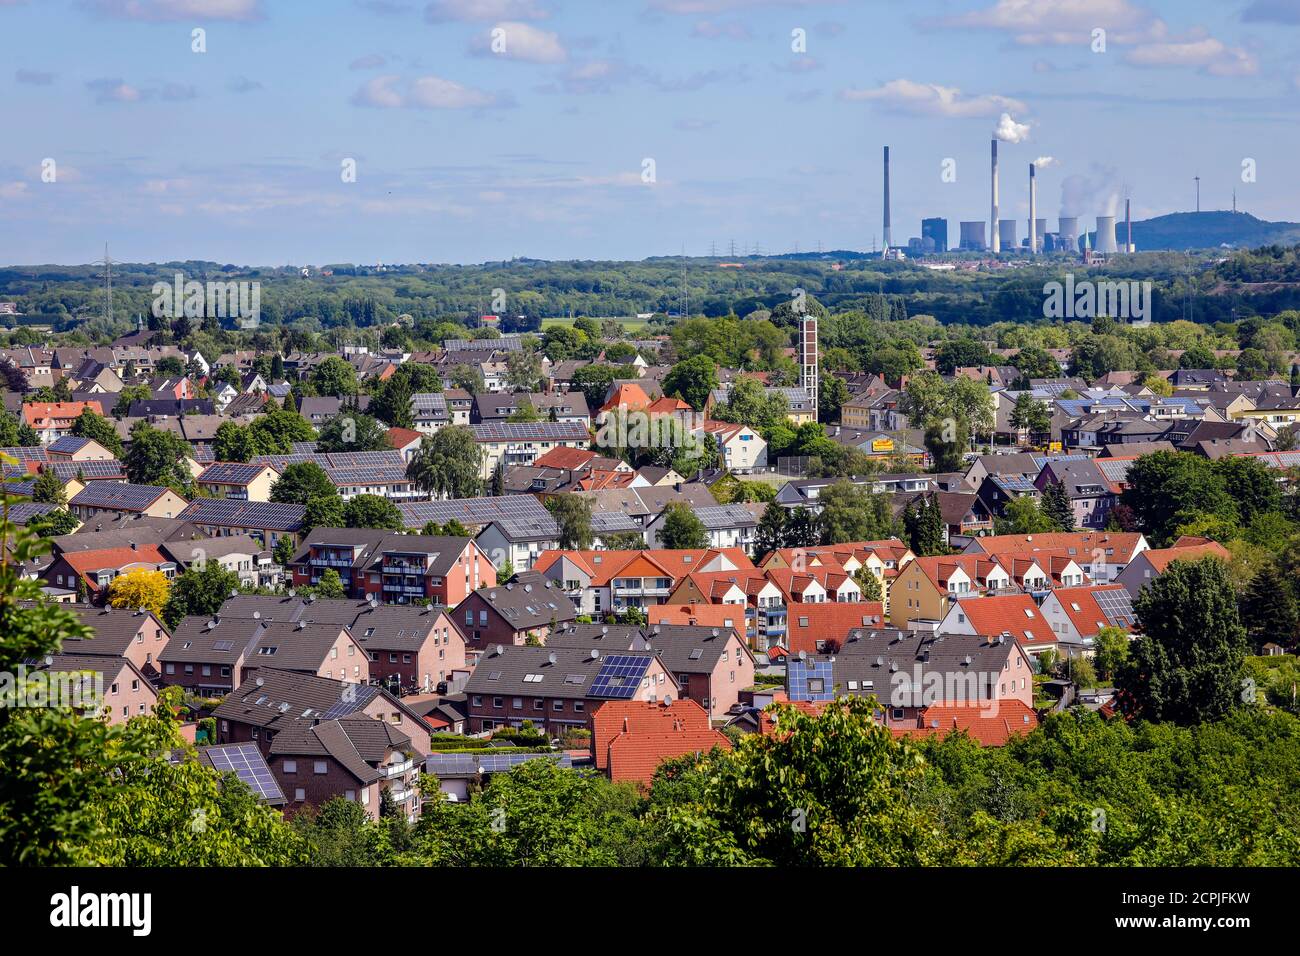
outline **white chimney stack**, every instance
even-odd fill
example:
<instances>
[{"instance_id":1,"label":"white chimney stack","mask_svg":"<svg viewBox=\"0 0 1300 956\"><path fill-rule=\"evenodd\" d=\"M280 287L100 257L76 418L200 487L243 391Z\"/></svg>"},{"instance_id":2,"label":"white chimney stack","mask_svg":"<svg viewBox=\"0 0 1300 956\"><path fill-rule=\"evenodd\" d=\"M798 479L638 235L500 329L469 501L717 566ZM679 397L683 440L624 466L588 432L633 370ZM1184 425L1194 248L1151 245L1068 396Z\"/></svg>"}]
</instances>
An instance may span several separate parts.
<instances>
[{"instance_id":1,"label":"white chimney stack","mask_svg":"<svg viewBox=\"0 0 1300 956\"><path fill-rule=\"evenodd\" d=\"M991 237L991 251L995 253L1000 252L1000 245L998 233L999 223L999 187L998 164L998 140L994 138L991 142L991 223L990 227Z\"/></svg>"},{"instance_id":2,"label":"white chimney stack","mask_svg":"<svg viewBox=\"0 0 1300 956\"><path fill-rule=\"evenodd\" d=\"M1029 166L1029 250L1031 255L1038 253L1039 238L1037 234L1036 201L1036 166L1032 162Z\"/></svg>"}]
</instances>

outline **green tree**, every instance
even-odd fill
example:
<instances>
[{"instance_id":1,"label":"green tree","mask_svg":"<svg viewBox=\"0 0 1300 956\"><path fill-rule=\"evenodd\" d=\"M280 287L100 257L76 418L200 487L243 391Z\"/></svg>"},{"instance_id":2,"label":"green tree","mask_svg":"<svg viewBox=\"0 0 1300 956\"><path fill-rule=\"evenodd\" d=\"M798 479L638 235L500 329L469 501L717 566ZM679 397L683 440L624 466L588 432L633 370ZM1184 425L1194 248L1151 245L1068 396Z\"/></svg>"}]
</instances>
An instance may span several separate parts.
<instances>
[{"instance_id":1,"label":"green tree","mask_svg":"<svg viewBox=\"0 0 1300 956\"><path fill-rule=\"evenodd\" d=\"M755 561L761 560L768 554L783 547L786 535L787 515L786 509L774 501L767 505L759 521L755 534L754 552L753 556Z\"/></svg>"},{"instance_id":2,"label":"green tree","mask_svg":"<svg viewBox=\"0 0 1300 956\"><path fill-rule=\"evenodd\" d=\"M383 497L371 494L360 494L353 497L343 505L343 522L345 527L354 528L367 528L400 531L404 526L404 520L401 512L394 503Z\"/></svg>"},{"instance_id":3,"label":"green tree","mask_svg":"<svg viewBox=\"0 0 1300 956\"><path fill-rule=\"evenodd\" d=\"M945 542L945 531L940 504L936 494L926 494L909 503L905 510L903 522L910 548L918 557L939 555L948 553L948 548Z\"/></svg>"},{"instance_id":4,"label":"green tree","mask_svg":"<svg viewBox=\"0 0 1300 956\"><path fill-rule=\"evenodd\" d=\"M175 628L187 615L214 615L231 594L238 591L241 583L238 572L225 569L216 561L204 559L201 543L195 542L192 547L194 563L172 581L166 604L163 609L162 618L169 628Z\"/></svg>"},{"instance_id":5,"label":"green tree","mask_svg":"<svg viewBox=\"0 0 1300 956\"><path fill-rule=\"evenodd\" d=\"M998 535L1009 534L1022 535L1047 533L1057 530L1057 526L1041 509L1038 502L1028 495L1022 495L1007 502L1003 509L1003 516L995 520L995 529Z\"/></svg>"},{"instance_id":6,"label":"green tree","mask_svg":"<svg viewBox=\"0 0 1300 956\"><path fill-rule=\"evenodd\" d=\"M1097 674L1105 680L1113 680L1128 661L1131 637L1123 628L1108 626L1100 629L1094 640L1094 656L1093 661Z\"/></svg>"},{"instance_id":7,"label":"green tree","mask_svg":"<svg viewBox=\"0 0 1300 956\"><path fill-rule=\"evenodd\" d=\"M27 525L29 531L41 538L50 538L72 533L79 527L80 521L68 511L63 509L58 509L44 515L31 519Z\"/></svg>"},{"instance_id":8,"label":"green tree","mask_svg":"<svg viewBox=\"0 0 1300 956\"><path fill-rule=\"evenodd\" d=\"M282 537L277 542L273 554L274 560L282 567L287 567L294 555L296 550L292 537Z\"/></svg>"},{"instance_id":9,"label":"green tree","mask_svg":"<svg viewBox=\"0 0 1300 956\"><path fill-rule=\"evenodd\" d=\"M94 440L119 459L123 453L123 444L110 420L87 407L83 409L70 428L70 434Z\"/></svg>"},{"instance_id":10,"label":"green tree","mask_svg":"<svg viewBox=\"0 0 1300 956\"><path fill-rule=\"evenodd\" d=\"M512 391L532 392L539 388L543 379L541 362L539 354L529 350L522 349L508 353L505 385Z\"/></svg>"},{"instance_id":11,"label":"green tree","mask_svg":"<svg viewBox=\"0 0 1300 956\"><path fill-rule=\"evenodd\" d=\"M1010 424L1014 429L1026 431L1031 437L1051 433L1051 416L1046 404L1034 398L1030 392L1024 392L1016 400L1010 416Z\"/></svg>"},{"instance_id":12,"label":"green tree","mask_svg":"<svg viewBox=\"0 0 1300 956\"><path fill-rule=\"evenodd\" d=\"M1235 519L1236 508L1227 493L1223 479L1212 461L1190 453L1161 451L1139 457L1131 464L1126 477L1127 486L1121 495L1121 503L1131 509L1141 527L1153 541L1153 545L1162 546L1172 539L1179 525L1205 515Z\"/></svg>"},{"instance_id":13,"label":"green tree","mask_svg":"<svg viewBox=\"0 0 1300 956\"><path fill-rule=\"evenodd\" d=\"M819 543L821 534L819 517L804 506L798 506L790 511L786 526L786 535L784 546L790 548L811 547Z\"/></svg>"},{"instance_id":14,"label":"green tree","mask_svg":"<svg viewBox=\"0 0 1300 956\"><path fill-rule=\"evenodd\" d=\"M1279 511L1282 505L1282 493L1278 483L1276 471L1255 458L1240 456L1227 456L1214 462L1213 469L1223 481L1224 490L1235 506L1239 522L1243 525L1248 525L1260 515Z\"/></svg>"},{"instance_id":15,"label":"green tree","mask_svg":"<svg viewBox=\"0 0 1300 956\"><path fill-rule=\"evenodd\" d=\"M359 390L355 370L349 362L338 356L330 356L322 361L312 373L311 382L321 396L341 397L355 394Z\"/></svg>"},{"instance_id":16,"label":"green tree","mask_svg":"<svg viewBox=\"0 0 1300 956\"><path fill-rule=\"evenodd\" d=\"M593 539L591 502L586 498L577 494L565 494L549 496L544 505L558 524L558 548L566 550L585 550L590 548Z\"/></svg>"},{"instance_id":17,"label":"green tree","mask_svg":"<svg viewBox=\"0 0 1300 956\"><path fill-rule=\"evenodd\" d=\"M841 479L822 490L819 498L822 508L819 518L820 540L823 545L884 539L891 536L896 527L887 496L875 494L866 488Z\"/></svg>"},{"instance_id":18,"label":"green tree","mask_svg":"<svg viewBox=\"0 0 1300 956\"><path fill-rule=\"evenodd\" d=\"M419 448L408 465L406 474L423 491L437 497L448 498L467 498L481 496L483 489L483 455L471 429L465 426L449 426L422 440Z\"/></svg>"},{"instance_id":19,"label":"green tree","mask_svg":"<svg viewBox=\"0 0 1300 956\"><path fill-rule=\"evenodd\" d=\"M854 580L859 586L863 601L874 602L880 602L884 600L884 587L881 580L864 564L854 574Z\"/></svg>"},{"instance_id":20,"label":"green tree","mask_svg":"<svg viewBox=\"0 0 1300 956\"><path fill-rule=\"evenodd\" d=\"M663 520L658 537L659 547L667 549L702 549L709 547L709 534L702 521L689 507L681 503L671 503L664 509Z\"/></svg>"},{"instance_id":21,"label":"green tree","mask_svg":"<svg viewBox=\"0 0 1300 956\"><path fill-rule=\"evenodd\" d=\"M347 595L339 574L335 568L326 568L320 575L318 583L312 587L312 591L319 597L329 599L344 599Z\"/></svg>"},{"instance_id":22,"label":"green tree","mask_svg":"<svg viewBox=\"0 0 1300 956\"><path fill-rule=\"evenodd\" d=\"M52 468L41 467L33 486L31 498L32 502L52 503L62 507L67 505L67 499L63 482L59 479Z\"/></svg>"},{"instance_id":23,"label":"green tree","mask_svg":"<svg viewBox=\"0 0 1300 956\"><path fill-rule=\"evenodd\" d=\"M293 503L306 505L309 500L318 497L338 497L337 488L324 469L313 461L291 462L272 486L270 492L270 501L278 503Z\"/></svg>"},{"instance_id":24,"label":"green tree","mask_svg":"<svg viewBox=\"0 0 1300 956\"><path fill-rule=\"evenodd\" d=\"M678 397L697 411L703 410L711 392L718 387L719 382L716 362L708 354L694 354L673 366L663 380L663 388L666 395Z\"/></svg>"},{"instance_id":25,"label":"green tree","mask_svg":"<svg viewBox=\"0 0 1300 956\"><path fill-rule=\"evenodd\" d=\"M241 426L232 421L225 421L218 427L213 440L213 453L216 460L226 462L247 462L260 453L250 428Z\"/></svg>"},{"instance_id":26,"label":"green tree","mask_svg":"<svg viewBox=\"0 0 1300 956\"><path fill-rule=\"evenodd\" d=\"M130 446L123 459L124 469L130 482L139 485L167 486L187 495L192 482L192 476L183 461L193 453L189 444L177 434L153 428L143 420L132 426Z\"/></svg>"},{"instance_id":27,"label":"green tree","mask_svg":"<svg viewBox=\"0 0 1300 956\"><path fill-rule=\"evenodd\" d=\"M296 412L279 406L272 399L267 402L267 410L248 426L259 454L287 454L291 452L293 443L315 441L317 432L306 419Z\"/></svg>"},{"instance_id":28,"label":"green tree","mask_svg":"<svg viewBox=\"0 0 1300 956\"><path fill-rule=\"evenodd\" d=\"M336 492L329 495L316 495L309 498L305 504L305 509L303 521L303 532L305 533L317 527L343 527L345 523L344 504L341 497Z\"/></svg>"},{"instance_id":29,"label":"green tree","mask_svg":"<svg viewBox=\"0 0 1300 956\"><path fill-rule=\"evenodd\" d=\"M319 432L316 451L325 453L355 451L383 451L393 449L385 430L376 419L348 408L324 423Z\"/></svg>"},{"instance_id":30,"label":"green tree","mask_svg":"<svg viewBox=\"0 0 1300 956\"><path fill-rule=\"evenodd\" d=\"M1211 556L1197 561L1173 561L1165 572L1145 586L1134 603L1141 634L1131 645L1130 659L1118 675L1117 686L1123 693L1122 704L1127 711L1149 720L1191 724L1222 717L1241 701L1243 666L1249 648L1245 629L1241 626L1235 593L1224 564Z\"/></svg>"},{"instance_id":31,"label":"green tree","mask_svg":"<svg viewBox=\"0 0 1300 956\"><path fill-rule=\"evenodd\" d=\"M1300 622L1294 592L1273 561L1269 561L1262 566L1253 578L1240 599L1240 611L1243 624L1256 652L1261 652L1264 644L1271 642L1288 648L1295 647L1297 626Z\"/></svg>"},{"instance_id":32,"label":"green tree","mask_svg":"<svg viewBox=\"0 0 1300 956\"><path fill-rule=\"evenodd\" d=\"M1073 505L1061 481L1048 482L1042 492L1040 508L1044 516L1051 522L1055 530L1072 533L1075 529Z\"/></svg>"}]
</instances>

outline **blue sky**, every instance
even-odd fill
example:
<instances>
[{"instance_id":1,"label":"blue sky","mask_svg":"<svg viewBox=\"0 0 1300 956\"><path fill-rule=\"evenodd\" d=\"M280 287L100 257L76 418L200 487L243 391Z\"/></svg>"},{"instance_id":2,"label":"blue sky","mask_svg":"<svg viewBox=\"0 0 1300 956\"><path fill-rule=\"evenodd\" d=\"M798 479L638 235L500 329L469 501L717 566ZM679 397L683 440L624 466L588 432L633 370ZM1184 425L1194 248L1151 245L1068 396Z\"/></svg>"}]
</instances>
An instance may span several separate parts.
<instances>
[{"instance_id":1,"label":"blue sky","mask_svg":"<svg viewBox=\"0 0 1300 956\"><path fill-rule=\"evenodd\" d=\"M351 262L470 262L507 258L623 258L742 249L872 248L881 232L881 145L892 147L894 239L918 235L920 218L988 219L988 139L1002 128L1002 215L1027 218L1027 163L1050 156L1039 172L1040 216L1103 214L1129 194L1137 218L1191 208L1198 173L1205 209L1239 207L1263 218L1300 220L1300 0L370 0L0 0L0 223L0 263L89 262L110 242L114 258L137 261L196 258L244 264ZM205 30L206 52L192 51L194 28ZM941 177L946 159L955 160L956 182ZM55 182L42 181L44 161L54 160ZM356 161L355 182L341 176L346 159ZM1244 160L1254 160L1254 182L1241 179ZM1093 52L1096 29L1105 30L1105 51Z\"/></svg>"}]
</instances>

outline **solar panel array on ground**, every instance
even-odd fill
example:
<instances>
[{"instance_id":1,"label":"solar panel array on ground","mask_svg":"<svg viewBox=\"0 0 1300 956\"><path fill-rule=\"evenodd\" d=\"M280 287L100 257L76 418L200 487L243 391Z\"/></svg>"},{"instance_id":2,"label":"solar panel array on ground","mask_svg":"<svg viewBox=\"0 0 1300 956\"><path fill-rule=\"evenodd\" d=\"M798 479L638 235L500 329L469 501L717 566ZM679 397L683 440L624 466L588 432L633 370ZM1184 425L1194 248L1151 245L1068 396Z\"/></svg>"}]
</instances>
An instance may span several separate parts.
<instances>
[{"instance_id":1,"label":"solar panel array on ground","mask_svg":"<svg viewBox=\"0 0 1300 956\"><path fill-rule=\"evenodd\" d=\"M301 528L305 509L304 505L213 499L197 499L189 504L178 517L195 524L260 530L287 531L296 531Z\"/></svg>"},{"instance_id":2,"label":"solar panel array on ground","mask_svg":"<svg viewBox=\"0 0 1300 956\"><path fill-rule=\"evenodd\" d=\"M634 696L653 660L651 655L610 655L603 660L600 668L589 689L589 696L609 699L622 699L629 700Z\"/></svg>"},{"instance_id":3,"label":"solar panel array on ground","mask_svg":"<svg viewBox=\"0 0 1300 956\"><path fill-rule=\"evenodd\" d=\"M431 521L441 525L454 520L469 528L477 528L495 522L511 537L552 537L558 533L558 526L554 518L536 498L530 495L510 495L506 496L422 502L399 502L398 507L403 513L405 526L418 528Z\"/></svg>"},{"instance_id":4,"label":"solar panel array on ground","mask_svg":"<svg viewBox=\"0 0 1300 956\"><path fill-rule=\"evenodd\" d=\"M199 750L199 758L219 772L231 772L267 803L273 805L282 804L287 801L273 774L255 743L241 743L210 746Z\"/></svg>"}]
</instances>

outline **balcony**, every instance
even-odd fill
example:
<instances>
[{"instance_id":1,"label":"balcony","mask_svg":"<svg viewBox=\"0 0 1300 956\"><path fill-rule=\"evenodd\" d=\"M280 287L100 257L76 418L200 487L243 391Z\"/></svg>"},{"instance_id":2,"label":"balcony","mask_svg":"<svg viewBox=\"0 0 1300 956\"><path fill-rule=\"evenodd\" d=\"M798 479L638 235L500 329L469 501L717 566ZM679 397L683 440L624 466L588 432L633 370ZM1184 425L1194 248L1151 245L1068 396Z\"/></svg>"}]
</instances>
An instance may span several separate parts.
<instances>
[{"instance_id":1,"label":"balcony","mask_svg":"<svg viewBox=\"0 0 1300 956\"><path fill-rule=\"evenodd\" d=\"M353 562L350 557L346 558L327 556L312 556L308 558L308 564L314 566L322 567L347 568L351 568Z\"/></svg>"},{"instance_id":2,"label":"balcony","mask_svg":"<svg viewBox=\"0 0 1300 956\"><path fill-rule=\"evenodd\" d=\"M415 798L415 791L410 789L404 789L390 788L388 791L390 798L397 803L405 803Z\"/></svg>"},{"instance_id":3,"label":"balcony","mask_svg":"<svg viewBox=\"0 0 1300 956\"><path fill-rule=\"evenodd\" d=\"M380 765L377 769L381 776L386 779L400 776L410 771L414 765L414 760L410 758L401 763Z\"/></svg>"}]
</instances>

